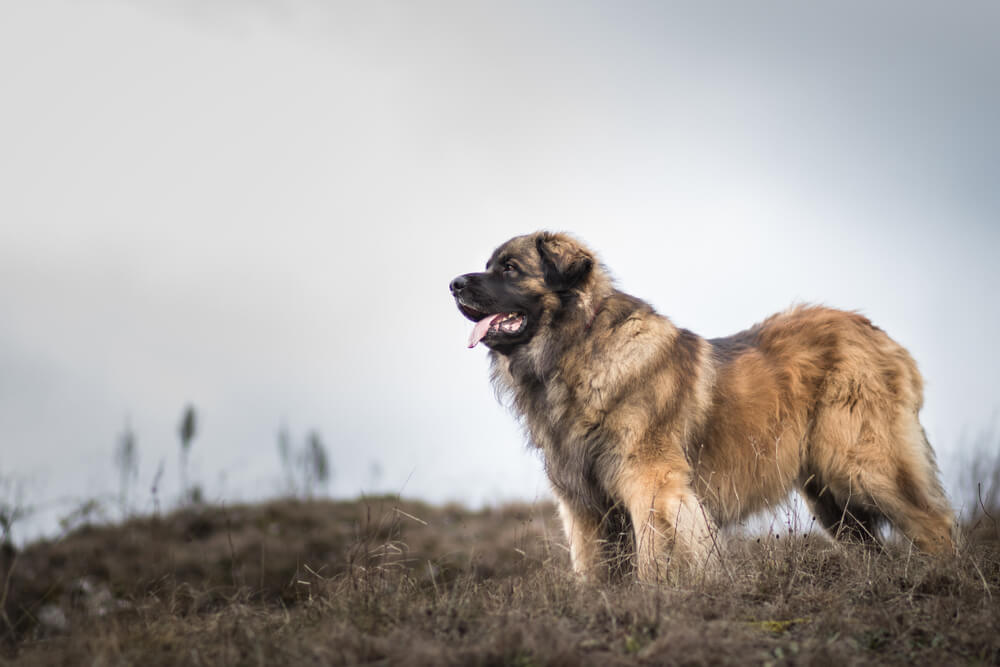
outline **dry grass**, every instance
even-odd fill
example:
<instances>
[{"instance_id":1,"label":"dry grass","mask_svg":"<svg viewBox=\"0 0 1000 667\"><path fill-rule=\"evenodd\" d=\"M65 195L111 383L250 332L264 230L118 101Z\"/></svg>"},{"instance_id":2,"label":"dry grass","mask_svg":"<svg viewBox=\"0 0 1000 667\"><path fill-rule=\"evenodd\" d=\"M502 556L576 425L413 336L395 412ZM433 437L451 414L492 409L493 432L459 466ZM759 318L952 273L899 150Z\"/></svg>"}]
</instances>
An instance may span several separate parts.
<instances>
[{"instance_id":1,"label":"dry grass","mask_svg":"<svg viewBox=\"0 0 1000 667\"><path fill-rule=\"evenodd\" d=\"M82 528L61 541L40 543L0 556L0 575L10 573L0 647L0 661L21 664L480 664L484 665L747 664L997 664L1000 660L1000 547L995 529L979 528L957 557L935 561L896 544L879 553L831 544L822 536L782 533L732 540L725 559L727 574L717 581L691 581L681 586L645 587L628 581L582 586L568 574L568 560L551 505L513 506L478 512L379 498L346 503L284 501L255 506L189 509L158 519L137 519L120 526Z\"/></svg>"}]
</instances>

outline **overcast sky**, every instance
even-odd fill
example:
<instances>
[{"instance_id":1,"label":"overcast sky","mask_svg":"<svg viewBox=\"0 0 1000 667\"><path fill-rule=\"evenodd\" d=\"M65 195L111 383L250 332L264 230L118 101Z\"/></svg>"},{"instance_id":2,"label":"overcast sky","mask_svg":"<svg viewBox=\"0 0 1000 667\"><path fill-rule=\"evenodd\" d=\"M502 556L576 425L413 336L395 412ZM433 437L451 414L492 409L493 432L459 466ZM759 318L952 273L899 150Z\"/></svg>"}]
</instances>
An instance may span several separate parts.
<instances>
[{"instance_id":1,"label":"overcast sky","mask_svg":"<svg viewBox=\"0 0 1000 667\"><path fill-rule=\"evenodd\" d=\"M0 477L21 483L27 501L51 507L39 531L78 499L117 491L112 448L128 420L137 434L140 457L138 508L150 509L149 485L162 460L166 501L178 494L177 427L185 403L197 405L202 427L192 446L192 473L212 500L254 499L281 490L276 432L285 423L297 443L315 428L330 448L336 497L378 490L475 504L548 495L539 460L491 393L484 348L465 349L470 324L456 312L446 286L453 275L479 269L495 246L510 236L543 228L573 232L597 250L624 289L646 299L678 324L710 337L730 334L800 300L862 311L912 351L928 381L923 421L941 457L950 488L963 456L961 435L996 425L1000 270L1000 10L995 2L697 2L425 2L0 0Z\"/></svg>"}]
</instances>

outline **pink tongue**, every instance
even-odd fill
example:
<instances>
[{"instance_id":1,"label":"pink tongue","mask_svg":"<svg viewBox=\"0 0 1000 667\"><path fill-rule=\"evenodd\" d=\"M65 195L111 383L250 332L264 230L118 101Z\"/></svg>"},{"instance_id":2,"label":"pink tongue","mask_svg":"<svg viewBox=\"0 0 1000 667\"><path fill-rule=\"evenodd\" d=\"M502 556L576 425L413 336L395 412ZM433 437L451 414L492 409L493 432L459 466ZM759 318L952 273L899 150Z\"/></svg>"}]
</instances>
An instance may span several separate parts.
<instances>
[{"instance_id":1,"label":"pink tongue","mask_svg":"<svg viewBox=\"0 0 1000 667\"><path fill-rule=\"evenodd\" d=\"M501 314L493 314L484 318L476 323L470 335L468 343L468 348L474 348L487 333L493 321L501 316Z\"/></svg>"}]
</instances>

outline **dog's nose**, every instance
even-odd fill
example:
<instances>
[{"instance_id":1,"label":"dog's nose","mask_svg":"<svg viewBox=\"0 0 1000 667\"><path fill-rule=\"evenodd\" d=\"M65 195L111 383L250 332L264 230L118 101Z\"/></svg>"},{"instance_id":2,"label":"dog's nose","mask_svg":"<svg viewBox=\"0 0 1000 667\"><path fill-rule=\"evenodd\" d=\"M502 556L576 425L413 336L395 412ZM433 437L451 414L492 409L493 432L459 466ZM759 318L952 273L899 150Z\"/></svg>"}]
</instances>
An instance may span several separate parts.
<instances>
[{"instance_id":1,"label":"dog's nose","mask_svg":"<svg viewBox=\"0 0 1000 667\"><path fill-rule=\"evenodd\" d=\"M459 276L451 281L450 286L451 294L455 294L463 290L466 286L468 282L466 276Z\"/></svg>"}]
</instances>

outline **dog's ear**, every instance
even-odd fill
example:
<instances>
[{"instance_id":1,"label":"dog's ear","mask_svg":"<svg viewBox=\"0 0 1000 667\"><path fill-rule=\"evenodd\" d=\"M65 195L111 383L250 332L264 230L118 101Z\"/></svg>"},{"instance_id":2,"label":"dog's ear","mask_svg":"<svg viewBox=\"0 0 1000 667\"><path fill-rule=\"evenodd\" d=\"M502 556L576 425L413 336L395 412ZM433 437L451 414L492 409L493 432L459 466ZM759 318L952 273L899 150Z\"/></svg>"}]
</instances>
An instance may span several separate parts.
<instances>
[{"instance_id":1,"label":"dog's ear","mask_svg":"<svg viewBox=\"0 0 1000 667\"><path fill-rule=\"evenodd\" d=\"M569 289L580 283L590 272L594 263L594 257L589 251L572 238L565 235L542 232L536 238L536 246L542 261L546 283L556 290L564 290Z\"/></svg>"}]
</instances>

